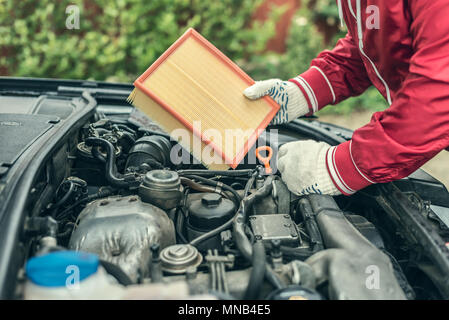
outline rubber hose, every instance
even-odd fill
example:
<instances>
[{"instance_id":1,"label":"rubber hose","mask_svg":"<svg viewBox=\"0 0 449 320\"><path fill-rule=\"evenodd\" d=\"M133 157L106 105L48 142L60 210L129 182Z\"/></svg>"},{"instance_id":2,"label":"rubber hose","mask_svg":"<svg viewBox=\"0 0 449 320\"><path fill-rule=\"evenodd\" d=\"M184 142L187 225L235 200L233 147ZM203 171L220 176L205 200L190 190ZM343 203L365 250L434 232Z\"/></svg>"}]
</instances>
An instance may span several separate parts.
<instances>
[{"instance_id":1,"label":"rubber hose","mask_svg":"<svg viewBox=\"0 0 449 320\"><path fill-rule=\"evenodd\" d=\"M318 252L307 249L297 248L293 248L285 246L281 246L281 248L280 249L283 255L292 259L304 261L316 252Z\"/></svg>"},{"instance_id":2,"label":"rubber hose","mask_svg":"<svg viewBox=\"0 0 449 320\"><path fill-rule=\"evenodd\" d=\"M190 242L190 245L195 246L208 239L231 227L234 218L232 218L222 225L194 239Z\"/></svg>"},{"instance_id":3,"label":"rubber hose","mask_svg":"<svg viewBox=\"0 0 449 320\"><path fill-rule=\"evenodd\" d=\"M99 147L92 147L91 152L94 158L95 158L101 162L104 163L106 163L106 159L104 157L101 153L99 149Z\"/></svg>"},{"instance_id":4,"label":"rubber hose","mask_svg":"<svg viewBox=\"0 0 449 320\"><path fill-rule=\"evenodd\" d=\"M253 246L252 255L252 269L250 277L247 288L244 295L244 300L254 300L258 298L260 294L262 285L265 277L266 267L266 256L264 244L260 241L256 241Z\"/></svg>"},{"instance_id":5,"label":"rubber hose","mask_svg":"<svg viewBox=\"0 0 449 320\"><path fill-rule=\"evenodd\" d=\"M107 181L113 186L120 188L127 188L132 185L130 182L126 181L122 178L116 177L116 160L115 149L113 145L108 141L104 139L100 138L96 138L90 137L85 140L86 145L99 146L103 147L107 154L106 161L105 176Z\"/></svg>"},{"instance_id":6,"label":"rubber hose","mask_svg":"<svg viewBox=\"0 0 449 320\"><path fill-rule=\"evenodd\" d=\"M180 180L181 180L181 184L186 185L192 189L197 191L209 193L217 193L227 198L229 198L228 195L221 191L222 192L217 192L217 189L211 186L205 186L195 182L194 181L190 179L185 177L181 177Z\"/></svg>"},{"instance_id":7,"label":"rubber hose","mask_svg":"<svg viewBox=\"0 0 449 320\"><path fill-rule=\"evenodd\" d=\"M136 131L128 127L127 125L123 124L115 124L114 126L118 127L117 128L132 134L132 135L136 135Z\"/></svg>"},{"instance_id":8,"label":"rubber hose","mask_svg":"<svg viewBox=\"0 0 449 320\"><path fill-rule=\"evenodd\" d=\"M79 200L61 212L57 214L55 219L60 220L64 218L67 213L68 213L77 206L81 204L95 200L101 198L107 197L113 194L113 190L107 189L103 190L98 192L98 193L90 195L84 198Z\"/></svg>"},{"instance_id":9,"label":"rubber hose","mask_svg":"<svg viewBox=\"0 0 449 320\"><path fill-rule=\"evenodd\" d=\"M228 191L233 195L236 206L240 206L241 198L240 196L234 189L227 185L220 182L220 183L210 179L195 175L184 175L188 178L197 180L207 185L213 186L216 187L221 188L226 191Z\"/></svg>"},{"instance_id":10,"label":"rubber hose","mask_svg":"<svg viewBox=\"0 0 449 320\"><path fill-rule=\"evenodd\" d=\"M319 231L318 225L315 219L315 214L313 210L309 200L306 198L301 198L298 203L297 207L297 211L301 213L304 223L304 225L309 235L312 249L312 253L320 251L324 249L323 242L320 230Z\"/></svg>"},{"instance_id":11,"label":"rubber hose","mask_svg":"<svg viewBox=\"0 0 449 320\"><path fill-rule=\"evenodd\" d=\"M264 182L263 186L251 195L247 196L241 201L241 205L233 221L233 237L238 249L247 260L251 260L252 254L252 247L250 242L245 233L244 228L247 216L247 210L249 210L256 200L264 197L268 195L272 190L272 183L276 176L268 176ZM247 192L247 188L245 188L245 193Z\"/></svg>"},{"instance_id":12,"label":"rubber hose","mask_svg":"<svg viewBox=\"0 0 449 320\"><path fill-rule=\"evenodd\" d=\"M75 185L72 181L68 180L67 180L63 182L63 183L67 182L71 184L70 185L69 189L65 194L54 206L56 208L57 208L66 202L72 194L75 188Z\"/></svg>"},{"instance_id":13,"label":"rubber hose","mask_svg":"<svg viewBox=\"0 0 449 320\"><path fill-rule=\"evenodd\" d=\"M266 263L265 275L266 279L270 282L275 289L281 289L286 287L286 286L280 278L272 268L267 264Z\"/></svg>"},{"instance_id":14,"label":"rubber hose","mask_svg":"<svg viewBox=\"0 0 449 320\"><path fill-rule=\"evenodd\" d=\"M127 143L126 148L122 145L123 148L126 153L130 152L129 151L136 142L136 140L132 134L128 132L123 132L123 134L122 136Z\"/></svg>"}]
</instances>

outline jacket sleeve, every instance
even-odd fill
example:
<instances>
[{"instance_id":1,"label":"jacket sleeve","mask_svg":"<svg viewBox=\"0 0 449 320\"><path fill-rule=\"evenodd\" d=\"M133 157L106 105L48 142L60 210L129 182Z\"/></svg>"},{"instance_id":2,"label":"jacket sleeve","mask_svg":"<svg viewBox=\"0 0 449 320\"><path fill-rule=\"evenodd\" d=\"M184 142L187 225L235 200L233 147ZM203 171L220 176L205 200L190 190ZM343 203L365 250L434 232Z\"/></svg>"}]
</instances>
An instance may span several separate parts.
<instances>
[{"instance_id":1,"label":"jacket sleeve","mask_svg":"<svg viewBox=\"0 0 449 320\"><path fill-rule=\"evenodd\" d=\"M340 39L333 50L326 50L320 53L311 63L311 67L304 73L290 80L296 84L300 88L307 100L309 105L309 110L313 113L319 110L329 104L336 104L349 97L359 95L372 85L360 56L358 49L351 35L348 33L345 38Z\"/></svg>"},{"instance_id":2,"label":"jacket sleeve","mask_svg":"<svg viewBox=\"0 0 449 320\"><path fill-rule=\"evenodd\" d=\"M334 182L344 194L350 194L372 183L385 183L405 177L412 173L442 150L449 146L449 19L449 6L446 0L437 0L429 1L415 0L409 2L413 20L410 29L413 39L414 53L410 62L409 73L390 107L385 111L375 113L369 124L355 131L351 140L329 150L326 158L329 172Z\"/></svg>"}]
</instances>

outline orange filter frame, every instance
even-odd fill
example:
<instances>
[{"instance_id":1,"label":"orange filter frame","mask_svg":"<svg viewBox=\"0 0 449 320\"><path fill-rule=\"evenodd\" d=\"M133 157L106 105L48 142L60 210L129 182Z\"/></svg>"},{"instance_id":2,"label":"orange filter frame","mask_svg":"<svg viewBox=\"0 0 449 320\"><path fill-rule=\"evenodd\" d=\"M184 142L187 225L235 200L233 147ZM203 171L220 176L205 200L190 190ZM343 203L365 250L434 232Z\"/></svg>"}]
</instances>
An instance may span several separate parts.
<instances>
[{"instance_id":1,"label":"orange filter frame","mask_svg":"<svg viewBox=\"0 0 449 320\"><path fill-rule=\"evenodd\" d=\"M201 117L206 117L201 112L198 114L191 113L190 119L182 115L179 109L175 108L161 98L161 94L156 94L155 90L150 89L148 84L151 80L153 75L157 80L156 71L163 66L168 66L180 74L185 79L190 79L189 74L176 65L172 63L170 59L174 59L174 53L185 43L193 40L206 50L209 60L209 54L221 65L232 71L232 75L242 80L248 86L255 84L253 80L233 62L196 31L190 28L151 65L134 83L134 86L171 114L178 121L183 125L202 141L205 145L209 145L225 162L230 167L235 169L255 143L261 133L268 125L279 110L279 105L269 97L265 97L256 101L246 102L245 103L252 103L256 107L262 103L266 113L261 114L260 118L262 121L250 126L253 131L240 149L235 148L235 152L230 156L219 146L193 126L192 120L202 120ZM236 121L231 122L237 126L238 122L245 123L248 119L241 118L237 113L231 114ZM213 96L209 94L208 101L216 101L221 106L232 112L233 105L224 106ZM203 110L209 110L216 118L208 119L210 123L216 120L219 122L220 115L215 114L213 110L206 108ZM158 84L162 89L166 88L169 84ZM174 92L177 84L173 83ZM172 94L176 96L176 91ZM152 114L147 114L150 118ZM252 129L257 124L257 128ZM213 73L214 69L209 71ZM238 93L243 96L242 92ZM198 84L198 88L202 87ZM186 110L190 112L190 108ZM227 123L230 123L228 118Z\"/></svg>"}]
</instances>

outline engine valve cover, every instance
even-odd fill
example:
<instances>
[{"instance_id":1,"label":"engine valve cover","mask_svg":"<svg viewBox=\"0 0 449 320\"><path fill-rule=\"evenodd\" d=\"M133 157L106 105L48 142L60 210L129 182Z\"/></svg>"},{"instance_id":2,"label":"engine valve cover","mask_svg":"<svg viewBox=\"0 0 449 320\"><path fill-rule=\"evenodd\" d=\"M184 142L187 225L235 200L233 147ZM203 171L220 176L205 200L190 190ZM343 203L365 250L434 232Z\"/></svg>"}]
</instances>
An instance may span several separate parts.
<instances>
[{"instance_id":1,"label":"engine valve cover","mask_svg":"<svg viewBox=\"0 0 449 320\"><path fill-rule=\"evenodd\" d=\"M146 276L149 270L151 245L157 243L163 248L175 244L175 233L173 223L164 211L150 204L142 202L138 196L117 196L94 201L88 204L84 210L80 213L78 226L72 234L69 244L70 249L89 252L98 254L100 258L120 266L135 283L140 276Z\"/></svg>"}]
</instances>

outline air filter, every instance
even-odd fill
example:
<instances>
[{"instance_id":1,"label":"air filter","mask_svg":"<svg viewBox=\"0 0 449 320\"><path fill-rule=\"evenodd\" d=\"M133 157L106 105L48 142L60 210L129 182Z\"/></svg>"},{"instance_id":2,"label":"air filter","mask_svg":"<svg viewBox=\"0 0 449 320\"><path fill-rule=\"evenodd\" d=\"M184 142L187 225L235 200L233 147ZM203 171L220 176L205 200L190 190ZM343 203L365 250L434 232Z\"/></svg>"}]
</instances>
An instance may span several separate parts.
<instances>
[{"instance_id":1,"label":"air filter","mask_svg":"<svg viewBox=\"0 0 449 320\"><path fill-rule=\"evenodd\" d=\"M219 170L234 168L239 164L258 137L279 110L279 106L268 96L252 102L243 96L243 90L255 82L213 45L193 29L189 29L133 83L135 88L128 99L135 106L156 122L196 158L210 169ZM177 129L183 129L189 138L181 138Z\"/></svg>"}]
</instances>

